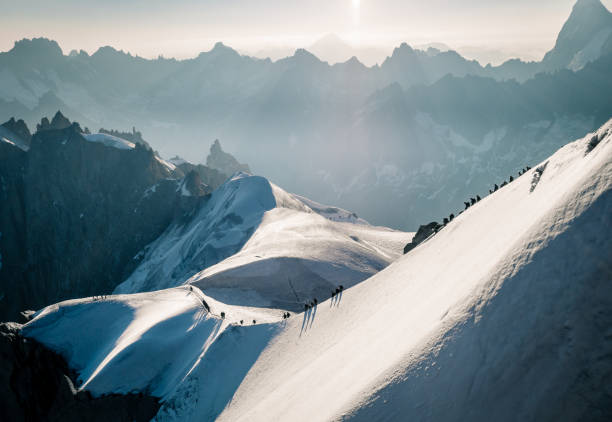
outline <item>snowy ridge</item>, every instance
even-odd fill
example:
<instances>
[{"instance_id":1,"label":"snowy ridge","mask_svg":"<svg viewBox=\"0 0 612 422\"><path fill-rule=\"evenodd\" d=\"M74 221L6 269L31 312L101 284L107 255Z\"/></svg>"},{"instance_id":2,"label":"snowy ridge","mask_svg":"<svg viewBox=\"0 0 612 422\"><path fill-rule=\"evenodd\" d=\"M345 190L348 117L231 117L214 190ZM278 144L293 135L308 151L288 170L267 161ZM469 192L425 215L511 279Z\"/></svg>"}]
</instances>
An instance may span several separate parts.
<instances>
[{"instance_id":1,"label":"snowy ridge","mask_svg":"<svg viewBox=\"0 0 612 422\"><path fill-rule=\"evenodd\" d=\"M149 336L112 324L115 316L99 308L103 302L73 301L45 308L22 331L66 355L70 365L78 369L94 394L146 388L163 395L163 405L156 420L236 421L307 420L533 420L580 419L593 414L607 396L600 391L612 369L608 357L612 351L608 328L612 326L609 261L612 245L609 229L612 201L612 121L606 124L603 139L586 155L593 134L569 144L550 157L535 189L530 192L534 169L462 213L435 236L372 277L307 312L285 320L242 327L231 326L213 339L207 318L194 326L199 335L179 347L164 338L189 339L198 305L186 287L161 292L111 297L120 304L115 313L128 312L128 327L148 327ZM223 307L231 315L252 312L273 313L278 311L213 304L213 313ZM161 307L160 317L139 308L129 298L147 298L153 308ZM141 363L152 361L151 374ZM262 183L247 177L242 183ZM166 307L161 299L177 303ZM90 335L93 326L98 338ZM584 396L596 398L586 403Z\"/></svg>"},{"instance_id":2,"label":"snowy ridge","mask_svg":"<svg viewBox=\"0 0 612 422\"><path fill-rule=\"evenodd\" d=\"M272 186L266 179L241 173L233 176L214 192L210 199L187 225L174 225L147 248L143 262L126 281L116 288L116 293L123 293L153 290L176 286L182 284L193 274L237 252L251 235L259 223L264 212L275 207L277 202ZM304 208L296 200L285 202L288 206L292 205ZM283 201L282 195L278 200Z\"/></svg>"},{"instance_id":3,"label":"snowy ridge","mask_svg":"<svg viewBox=\"0 0 612 422\"><path fill-rule=\"evenodd\" d=\"M185 226L174 226L148 248L142 263L128 279L115 290L118 294L166 288L188 283L194 284L211 296L230 303L254 306L266 306L297 310L303 308L303 303L317 296L326 295L339 284L350 286L371 276L399 257L411 234L370 226L365 221L352 219L349 212L340 210L332 215L355 223L342 223L324 217L313 211L307 203L316 204L318 210L331 209L288 193L261 177L237 173L216 191L191 222Z\"/></svg>"}]
</instances>

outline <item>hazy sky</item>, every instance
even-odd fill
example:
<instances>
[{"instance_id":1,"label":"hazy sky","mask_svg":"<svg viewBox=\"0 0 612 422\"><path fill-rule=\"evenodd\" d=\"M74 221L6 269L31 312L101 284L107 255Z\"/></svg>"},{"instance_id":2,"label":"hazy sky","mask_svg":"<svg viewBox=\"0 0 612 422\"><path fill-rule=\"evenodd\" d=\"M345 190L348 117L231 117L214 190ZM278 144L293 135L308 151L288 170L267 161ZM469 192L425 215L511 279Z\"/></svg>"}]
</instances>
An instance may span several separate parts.
<instances>
[{"instance_id":1,"label":"hazy sky","mask_svg":"<svg viewBox=\"0 0 612 422\"><path fill-rule=\"evenodd\" d=\"M11 49L15 40L27 37L43 36L57 40L66 54L73 49L83 49L91 53L101 45L110 45L148 58L162 54L168 57L188 57L207 50L218 40L239 49L252 51L273 46L307 46L326 33L334 33L351 42L390 48L402 41L412 43L443 42L453 46L481 46L519 50L525 52L542 52L552 47L557 33L570 12L575 0L278 0L36 0L16 0L3 3L0 18L0 51ZM603 0L605 6L612 9L612 0Z\"/></svg>"}]
</instances>

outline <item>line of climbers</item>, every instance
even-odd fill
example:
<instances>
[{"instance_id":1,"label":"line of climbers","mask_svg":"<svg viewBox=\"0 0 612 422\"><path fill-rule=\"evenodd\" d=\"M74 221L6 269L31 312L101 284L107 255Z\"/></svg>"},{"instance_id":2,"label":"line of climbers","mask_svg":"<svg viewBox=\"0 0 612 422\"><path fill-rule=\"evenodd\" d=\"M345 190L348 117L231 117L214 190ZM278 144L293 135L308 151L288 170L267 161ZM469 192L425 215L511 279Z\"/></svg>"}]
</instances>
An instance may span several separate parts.
<instances>
[{"instance_id":1,"label":"line of climbers","mask_svg":"<svg viewBox=\"0 0 612 422\"><path fill-rule=\"evenodd\" d=\"M418 244L435 234L448 224L456 217L453 213L443 219L443 224L440 224L436 221L430 223L426 225L421 225L410 243L407 244L404 248L404 254L415 248ZM471 197L469 201L464 201L465 208L460 213L468 209L469 207L474 205L481 200L480 196L476 194L476 198ZM514 177L510 176L508 181L504 180L499 187L496 183L493 189L489 189L489 195L495 192L499 189L514 181ZM532 168L528 166L518 172L519 177L523 175Z\"/></svg>"},{"instance_id":2,"label":"line of climbers","mask_svg":"<svg viewBox=\"0 0 612 422\"><path fill-rule=\"evenodd\" d=\"M304 304L304 310L307 311L317 306L318 304L318 300L319 299L315 298L313 300ZM341 292L342 292L344 288L343 285L339 285L335 290L332 290L331 297L332 299Z\"/></svg>"},{"instance_id":3,"label":"line of climbers","mask_svg":"<svg viewBox=\"0 0 612 422\"><path fill-rule=\"evenodd\" d=\"M342 291L343 291L344 288L343 285L339 285L333 292L332 290L331 297L332 299Z\"/></svg>"},{"instance_id":4,"label":"line of climbers","mask_svg":"<svg viewBox=\"0 0 612 422\"><path fill-rule=\"evenodd\" d=\"M304 307L305 311L314 307L318 304L318 301L315 297L312 301L305 303Z\"/></svg>"}]
</instances>

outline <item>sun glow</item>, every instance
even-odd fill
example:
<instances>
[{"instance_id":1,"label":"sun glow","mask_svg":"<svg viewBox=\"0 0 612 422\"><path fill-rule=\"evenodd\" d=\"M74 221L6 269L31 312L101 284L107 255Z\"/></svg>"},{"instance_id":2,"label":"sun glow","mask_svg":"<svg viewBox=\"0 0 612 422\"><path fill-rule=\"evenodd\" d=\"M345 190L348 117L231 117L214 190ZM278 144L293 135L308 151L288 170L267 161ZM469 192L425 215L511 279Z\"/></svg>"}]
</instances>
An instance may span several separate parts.
<instances>
[{"instance_id":1,"label":"sun glow","mask_svg":"<svg viewBox=\"0 0 612 422\"><path fill-rule=\"evenodd\" d=\"M360 15L360 0L352 0L353 23L356 25L359 25Z\"/></svg>"}]
</instances>

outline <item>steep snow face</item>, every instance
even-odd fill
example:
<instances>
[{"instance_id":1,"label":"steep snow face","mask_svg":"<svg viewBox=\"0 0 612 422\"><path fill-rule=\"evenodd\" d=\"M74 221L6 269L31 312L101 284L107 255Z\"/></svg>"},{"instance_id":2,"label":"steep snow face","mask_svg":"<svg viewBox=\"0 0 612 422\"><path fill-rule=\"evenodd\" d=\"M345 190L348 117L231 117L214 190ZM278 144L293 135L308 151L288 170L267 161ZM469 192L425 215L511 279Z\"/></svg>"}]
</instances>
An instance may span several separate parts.
<instances>
[{"instance_id":1,"label":"steep snow face","mask_svg":"<svg viewBox=\"0 0 612 422\"><path fill-rule=\"evenodd\" d=\"M411 234L371 226L348 211L321 205L301 197L289 194L263 178L239 172L213 193L211 199L187 225L178 225L171 228L147 250L143 263L116 291L124 293L165 288L187 283L196 285L208 295L229 303L254 306L263 306L297 310L315 298L326 297L340 284L348 287L371 276L399 257L403 247L411 238Z\"/></svg>"},{"instance_id":2,"label":"steep snow face","mask_svg":"<svg viewBox=\"0 0 612 422\"><path fill-rule=\"evenodd\" d=\"M605 335L612 323L612 296L609 265L611 253L610 218L612 207L612 120L597 134L598 144L587 154L593 135L568 145L551 157L534 190L530 191L534 169L460 215L440 233L370 279L345 292L339 300L321 304L315 314L302 316L313 328L301 333L302 318L293 318L255 363L219 420L298 420L304 414L311 420L497 420L588 419L605 408L606 395L600 392L612 370L612 363L603 357L612 352L612 342Z\"/></svg>"},{"instance_id":3,"label":"steep snow face","mask_svg":"<svg viewBox=\"0 0 612 422\"><path fill-rule=\"evenodd\" d=\"M113 297L116 308L102 309L106 302L74 301L48 307L24 328L24 333L63 353L95 394L148 389L163 396L163 405L155 420L239 421L308 420L578 420L609 419L609 394L612 313L610 214L612 210L612 120L598 132L566 146L543 163L461 214L440 232L373 277L298 316L275 322L275 311L223 305L186 287L161 292ZM227 310L226 320L267 317L266 324L230 327L217 336L207 319L221 309ZM210 301L211 312L198 324L201 300ZM142 299L151 301L150 307L135 305ZM198 333L191 343L190 330ZM535 173L540 177L532 190Z\"/></svg>"}]
</instances>

